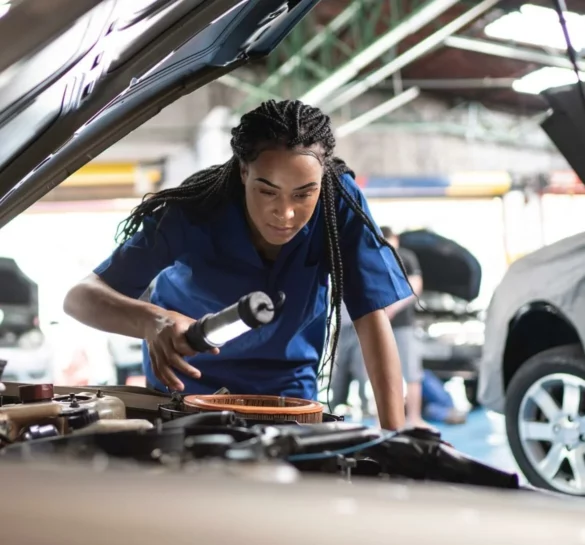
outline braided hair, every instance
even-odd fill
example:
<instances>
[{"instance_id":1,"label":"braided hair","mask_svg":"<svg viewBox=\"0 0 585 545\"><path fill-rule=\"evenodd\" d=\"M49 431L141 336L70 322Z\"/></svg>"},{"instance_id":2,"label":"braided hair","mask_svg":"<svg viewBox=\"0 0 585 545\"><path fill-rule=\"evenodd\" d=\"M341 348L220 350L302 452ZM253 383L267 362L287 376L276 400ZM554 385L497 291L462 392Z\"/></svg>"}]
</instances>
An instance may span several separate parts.
<instances>
[{"instance_id":1,"label":"braided hair","mask_svg":"<svg viewBox=\"0 0 585 545\"><path fill-rule=\"evenodd\" d=\"M123 242L136 234L146 216L163 214L169 204L180 205L194 219L207 218L222 205L243 194L239 164L248 164L254 161L263 150L278 148L292 149L318 146L320 158L324 168L320 197L323 207L325 227L325 241L328 258L331 287L331 304L327 319L327 346L331 346L330 355L319 372L320 376L328 362L333 370L337 349L344 287L343 264L336 213L338 200L343 199L355 214L359 216L380 244L390 248L397 260L405 277L407 276L400 258L395 250L380 233L369 217L348 191L340 178L346 173L356 176L341 159L333 156L335 141L330 118L317 108L309 106L297 100L286 100L278 102L270 100L242 116L240 125L231 130L231 147L234 155L225 163L195 173L177 187L146 195L142 201L120 226L117 237L119 242ZM334 316L338 327L332 328ZM329 398L329 381L327 396Z\"/></svg>"}]
</instances>

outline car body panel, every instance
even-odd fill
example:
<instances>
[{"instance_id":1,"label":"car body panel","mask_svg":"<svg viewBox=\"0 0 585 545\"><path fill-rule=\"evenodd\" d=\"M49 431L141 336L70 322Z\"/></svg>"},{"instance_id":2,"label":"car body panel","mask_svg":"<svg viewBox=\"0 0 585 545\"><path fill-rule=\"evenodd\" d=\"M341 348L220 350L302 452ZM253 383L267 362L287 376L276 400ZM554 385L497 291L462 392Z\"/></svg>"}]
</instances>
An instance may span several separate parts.
<instances>
[{"instance_id":1,"label":"car body panel","mask_svg":"<svg viewBox=\"0 0 585 545\"><path fill-rule=\"evenodd\" d=\"M180 544L193 542L193 538L212 545L237 542L250 543L268 543L277 538L282 545L296 545L308 540L325 545L349 545L357 542L382 543L395 541L415 545L440 542L455 545L531 544L548 545L554 541L568 545L579 543L583 525L582 503L567 497L529 491L505 492L460 487L400 482L367 482L356 478L351 485L338 479L300 476L290 465L276 462L236 464L199 462L186 474L178 471L158 472L126 467L105 469L108 462L97 458L92 460L91 470L70 460L59 467L37 468L5 462L0 465L0 480L10 493L10 515L3 523L3 538L6 543L47 543L47 527L60 545L78 545L81 536L91 545L104 540L98 528L108 525L108 545L125 545L129 542L151 545L167 542ZM88 491L82 501L69 502L66 510L60 501L48 501L57 491L61 497L77 496L80 490ZM33 512L36 524L29 524Z\"/></svg>"},{"instance_id":2,"label":"car body panel","mask_svg":"<svg viewBox=\"0 0 585 545\"><path fill-rule=\"evenodd\" d=\"M513 263L494 292L486 313L484 349L480 363L479 388L479 398L481 403L491 410L504 413L505 395L503 377L503 358L510 324L521 310L535 301L545 302L557 308L574 327L582 344L585 340L585 272L583 268L583 262L585 258L585 233L581 233L544 247L524 257Z\"/></svg>"}]
</instances>

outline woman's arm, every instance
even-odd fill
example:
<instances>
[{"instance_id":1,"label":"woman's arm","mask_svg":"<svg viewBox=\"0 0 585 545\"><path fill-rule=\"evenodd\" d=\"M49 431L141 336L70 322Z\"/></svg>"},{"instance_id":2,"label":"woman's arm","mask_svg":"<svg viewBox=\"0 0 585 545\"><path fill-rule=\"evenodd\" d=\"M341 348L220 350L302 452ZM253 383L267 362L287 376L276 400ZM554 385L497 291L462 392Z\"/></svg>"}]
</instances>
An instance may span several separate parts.
<instances>
[{"instance_id":1,"label":"woman's arm","mask_svg":"<svg viewBox=\"0 0 585 545\"><path fill-rule=\"evenodd\" d=\"M67 314L88 326L105 331L146 340L154 373L162 383L176 390L183 390L184 385L174 373L173 368L193 378L200 378L200 372L185 361L183 357L196 355L185 339L185 332L195 320L191 318L139 299L159 272L173 263L184 247L183 225L180 210L170 210L158 220L152 217L143 220L143 229L117 249L84 280L73 287L68 293L64 302L64 309Z\"/></svg>"},{"instance_id":2,"label":"woman's arm","mask_svg":"<svg viewBox=\"0 0 585 545\"><path fill-rule=\"evenodd\" d=\"M381 427L390 430L395 430L401 428L405 425L405 418L403 384L400 359L391 326L384 308L365 315L354 322L369 378L373 389Z\"/></svg>"},{"instance_id":3,"label":"woman's arm","mask_svg":"<svg viewBox=\"0 0 585 545\"><path fill-rule=\"evenodd\" d=\"M87 326L103 331L142 339L146 337L146 332L161 316L162 309L149 303L123 295L112 288L96 275L94 272L69 290L64 301L64 309L65 313Z\"/></svg>"}]
</instances>

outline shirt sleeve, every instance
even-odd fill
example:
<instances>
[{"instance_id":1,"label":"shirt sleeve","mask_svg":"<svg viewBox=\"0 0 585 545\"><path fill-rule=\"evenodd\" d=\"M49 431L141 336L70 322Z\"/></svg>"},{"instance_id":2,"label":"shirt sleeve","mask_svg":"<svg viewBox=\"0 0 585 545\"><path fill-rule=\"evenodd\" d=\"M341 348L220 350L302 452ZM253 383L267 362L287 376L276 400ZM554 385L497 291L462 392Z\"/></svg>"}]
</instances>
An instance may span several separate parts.
<instances>
[{"instance_id":1,"label":"shirt sleeve","mask_svg":"<svg viewBox=\"0 0 585 545\"><path fill-rule=\"evenodd\" d=\"M182 252L185 242L185 225L186 219L181 210L175 207L168 207L162 214L146 217L143 221L142 228L128 240L117 248L108 258L95 268L93 272L112 288L128 297L137 298L141 297L152 281L162 270L171 265Z\"/></svg>"},{"instance_id":2,"label":"shirt sleeve","mask_svg":"<svg viewBox=\"0 0 585 545\"><path fill-rule=\"evenodd\" d=\"M344 301L352 320L356 320L369 313L383 308L412 295L412 291L391 249L379 242L359 214L355 213L342 195L338 207L338 224L343 265L344 283ZM381 231L373 219L365 197L351 176L346 174L342 178L342 182L349 193L375 227L377 233L382 236Z\"/></svg>"}]
</instances>

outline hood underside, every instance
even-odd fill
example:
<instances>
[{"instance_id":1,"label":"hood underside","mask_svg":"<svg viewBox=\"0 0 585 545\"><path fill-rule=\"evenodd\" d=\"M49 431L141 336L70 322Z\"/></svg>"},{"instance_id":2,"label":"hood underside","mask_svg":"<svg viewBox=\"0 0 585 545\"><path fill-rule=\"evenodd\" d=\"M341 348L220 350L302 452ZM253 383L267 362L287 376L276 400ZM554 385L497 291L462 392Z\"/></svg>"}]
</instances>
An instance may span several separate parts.
<instances>
[{"instance_id":1,"label":"hood underside","mask_svg":"<svg viewBox=\"0 0 585 545\"><path fill-rule=\"evenodd\" d=\"M551 110L541 125L544 130L560 152L565 158L582 182L585 183L585 135L585 94L580 92L578 84L557 87L545 90L541 94L550 106Z\"/></svg>"},{"instance_id":2,"label":"hood underside","mask_svg":"<svg viewBox=\"0 0 585 545\"><path fill-rule=\"evenodd\" d=\"M400 234L400 245L415 253L419 261L423 278L423 287L424 291L450 294L455 297L468 301L474 300L479 294L482 274L481 267L477 259L465 248L454 241L427 230L416 230Z\"/></svg>"},{"instance_id":3,"label":"hood underside","mask_svg":"<svg viewBox=\"0 0 585 545\"><path fill-rule=\"evenodd\" d=\"M0 54L0 168L0 227L31 205L96 156L180 98L251 61L268 55L320 0L93 0L59 0L62 15L53 14L50 27L34 39L35 30L32 17L19 49L21 58ZM24 0L0 20L0 52L13 48L5 39L8 34L7 24L26 14L19 8L36 0ZM77 6L73 12L66 9L68 3Z\"/></svg>"}]
</instances>

